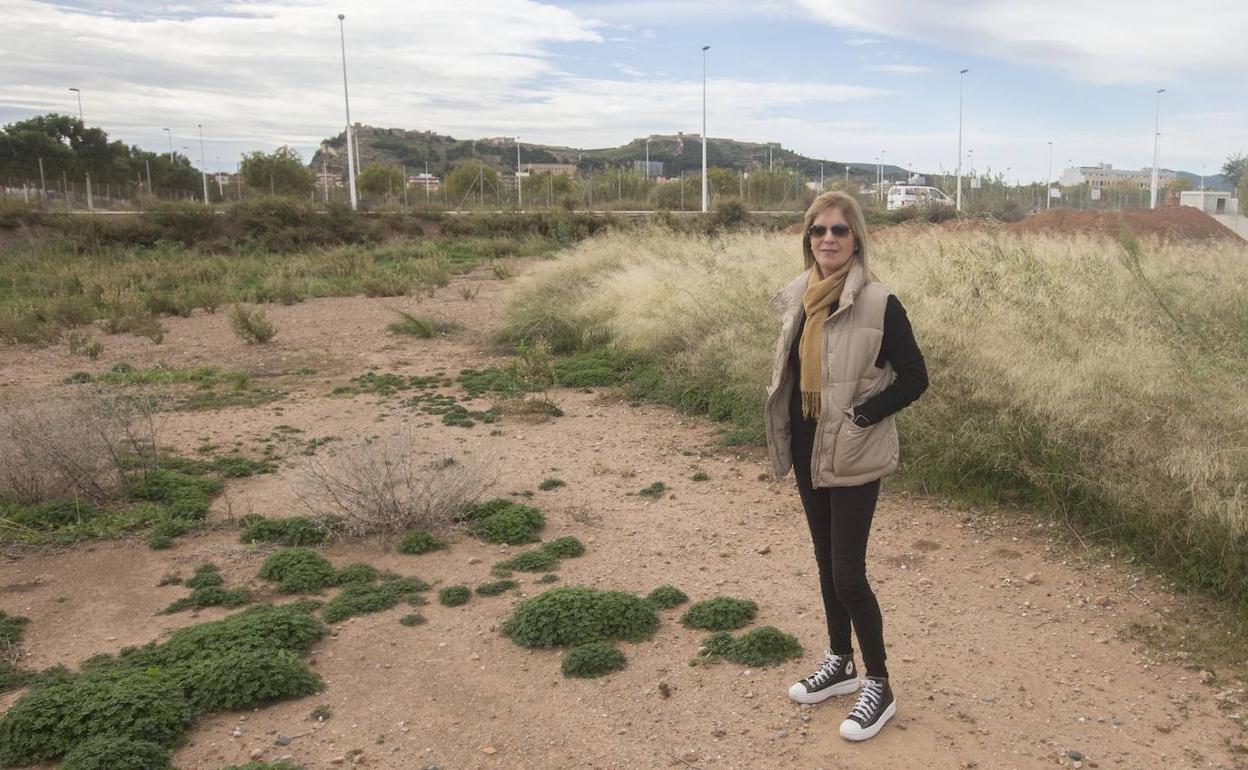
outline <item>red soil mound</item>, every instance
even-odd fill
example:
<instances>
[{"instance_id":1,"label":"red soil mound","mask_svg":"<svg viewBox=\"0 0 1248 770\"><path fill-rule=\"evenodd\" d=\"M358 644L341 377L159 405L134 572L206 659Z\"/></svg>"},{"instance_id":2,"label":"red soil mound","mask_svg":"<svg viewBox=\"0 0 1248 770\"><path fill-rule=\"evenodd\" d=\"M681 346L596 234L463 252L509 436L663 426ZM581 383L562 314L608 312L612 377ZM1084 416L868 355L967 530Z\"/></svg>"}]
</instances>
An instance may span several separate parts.
<instances>
[{"instance_id":1,"label":"red soil mound","mask_svg":"<svg viewBox=\"0 0 1248 770\"><path fill-rule=\"evenodd\" d=\"M1220 240L1243 241L1234 232L1196 208L1187 206L1166 206L1156 209L1130 209L1117 212L1085 211L1061 208L1038 213L1006 227L1007 231L1015 233L1076 233L1099 234L1117 238L1120 231L1120 221L1124 222L1138 238L1153 236L1163 239L1188 240Z\"/></svg>"}]
</instances>

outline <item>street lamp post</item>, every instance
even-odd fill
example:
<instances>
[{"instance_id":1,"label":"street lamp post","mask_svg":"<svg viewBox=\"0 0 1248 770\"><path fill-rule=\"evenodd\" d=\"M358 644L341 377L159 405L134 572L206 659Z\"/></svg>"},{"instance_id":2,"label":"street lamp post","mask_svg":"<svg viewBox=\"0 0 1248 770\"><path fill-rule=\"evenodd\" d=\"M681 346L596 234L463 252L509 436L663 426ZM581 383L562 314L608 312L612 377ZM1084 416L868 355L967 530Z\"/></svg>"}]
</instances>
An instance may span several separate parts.
<instances>
[{"instance_id":1,"label":"street lamp post","mask_svg":"<svg viewBox=\"0 0 1248 770\"><path fill-rule=\"evenodd\" d=\"M969 68L964 68L959 71L959 117L957 179L956 202L956 208L959 213L962 209L961 197L962 199L962 151L963 117L964 93L963 83L965 74L969 72Z\"/></svg>"},{"instance_id":2,"label":"street lamp post","mask_svg":"<svg viewBox=\"0 0 1248 770\"><path fill-rule=\"evenodd\" d=\"M706 125L706 78L707 64L706 53L709 49L710 45L704 45L702 49L703 77L702 100L702 168L701 209L704 214L708 211L707 146L708 141Z\"/></svg>"},{"instance_id":3,"label":"street lamp post","mask_svg":"<svg viewBox=\"0 0 1248 770\"><path fill-rule=\"evenodd\" d=\"M173 147L171 129L166 127L161 130L166 131L168 140L170 152L170 157L171 165L174 161L174 145Z\"/></svg>"},{"instance_id":4,"label":"street lamp post","mask_svg":"<svg viewBox=\"0 0 1248 770\"><path fill-rule=\"evenodd\" d=\"M347 81L347 72L345 52L345 29L344 25L345 15L340 13L338 17L340 24L340 42L341 46L344 86L344 101L346 116L346 140L348 156L348 174L351 206L354 211L358 208L355 167L355 155L353 147L351 122L349 108L349 97Z\"/></svg>"},{"instance_id":5,"label":"street lamp post","mask_svg":"<svg viewBox=\"0 0 1248 770\"><path fill-rule=\"evenodd\" d=\"M91 181L89 169L84 171L86 188L87 205L89 210L93 209L93 199ZM83 116L81 93L80 89L76 87L70 87L69 90L76 93L78 107L80 115L80 124L85 135L85 119Z\"/></svg>"},{"instance_id":6,"label":"street lamp post","mask_svg":"<svg viewBox=\"0 0 1248 770\"><path fill-rule=\"evenodd\" d=\"M1052 181L1052 170L1053 148L1053 141L1048 141L1049 151L1049 157L1048 174L1046 178L1045 188L1046 204L1046 210L1051 209L1052 191L1051 187Z\"/></svg>"},{"instance_id":7,"label":"street lamp post","mask_svg":"<svg viewBox=\"0 0 1248 770\"><path fill-rule=\"evenodd\" d=\"M1150 196L1150 208L1156 208L1157 203L1159 180L1159 119L1160 95L1166 91L1166 88L1156 89L1155 129L1154 136L1154 148L1153 165L1151 177Z\"/></svg>"},{"instance_id":8,"label":"street lamp post","mask_svg":"<svg viewBox=\"0 0 1248 770\"><path fill-rule=\"evenodd\" d=\"M203 197L205 205L209 203L208 182L206 172L206 162L205 157L202 124L196 124L199 131L199 137L201 148L201 174L203 190Z\"/></svg>"},{"instance_id":9,"label":"street lamp post","mask_svg":"<svg viewBox=\"0 0 1248 770\"><path fill-rule=\"evenodd\" d=\"M518 197L518 208L522 210L523 206L522 201L522 181L520 176L521 164L520 142L518 136L515 138L516 146L516 178Z\"/></svg>"}]
</instances>

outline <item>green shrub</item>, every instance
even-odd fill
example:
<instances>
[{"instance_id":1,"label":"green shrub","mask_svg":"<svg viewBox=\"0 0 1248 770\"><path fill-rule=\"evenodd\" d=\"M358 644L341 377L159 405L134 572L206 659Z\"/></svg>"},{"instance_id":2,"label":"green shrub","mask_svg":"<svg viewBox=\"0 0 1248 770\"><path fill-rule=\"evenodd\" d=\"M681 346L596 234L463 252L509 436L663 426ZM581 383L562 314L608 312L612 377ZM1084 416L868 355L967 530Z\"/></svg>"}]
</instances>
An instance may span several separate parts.
<instances>
[{"instance_id":1,"label":"green shrub","mask_svg":"<svg viewBox=\"0 0 1248 770\"><path fill-rule=\"evenodd\" d=\"M539 483L538 488L542 491L548 491L560 487L566 486L566 482L557 478L546 478Z\"/></svg>"},{"instance_id":2,"label":"green shrub","mask_svg":"<svg viewBox=\"0 0 1248 770\"><path fill-rule=\"evenodd\" d=\"M253 460L236 454L218 456L213 459L212 466L220 475L226 478L233 478L250 477L257 474L271 473L276 469L271 462Z\"/></svg>"},{"instance_id":3,"label":"green shrub","mask_svg":"<svg viewBox=\"0 0 1248 770\"><path fill-rule=\"evenodd\" d=\"M540 548L518 553L507 559L499 562L494 565L496 569L501 571L514 570L533 572L545 572L558 563L558 557Z\"/></svg>"},{"instance_id":4,"label":"green shrub","mask_svg":"<svg viewBox=\"0 0 1248 770\"><path fill-rule=\"evenodd\" d=\"M708 657L722 657L749 667L760 667L776 665L801 656L804 651L795 636L784 633L771 626L764 626L744 633L734 641L726 631L717 633L704 643Z\"/></svg>"},{"instance_id":5,"label":"green shrub","mask_svg":"<svg viewBox=\"0 0 1248 770\"><path fill-rule=\"evenodd\" d=\"M165 643L124 649L115 662L139 669L150 667L167 668L196 659L209 650L215 654L262 649L287 650L303 654L326 633L324 626L309 614L306 607L295 602L284 606L260 605L230 616L219 621L191 626L175 631Z\"/></svg>"},{"instance_id":6,"label":"green shrub","mask_svg":"<svg viewBox=\"0 0 1248 770\"><path fill-rule=\"evenodd\" d=\"M224 585L224 578L219 572L218 568L210 562L197 568L193 576L185 581L184 585L189 588L193 589L197 589Z\"/></svg>"},{"instance_id":7,"label":"green shrub","mask_svg":"<svg viewBox=\"0 0 1248 770\"><path fill-rule=\"evenodd\" d=\"M396 606L400 600L407 599L411 603L419 603L418 593L429 589L428 583L414 578L394 578L374 585L358 583L348 585L323 608L322 617L326 622L336 623L353 616L377 612Z\"/></svg>"},{"instance_id":8,"label":"green shrub","mask_svg":"<svg viewBox=\"0 0 1248 770\"><path fill-rule=\"evenodd\" d=\"M40 530L55 529L59 527L71 525L96 518L99 512L95 505L85 500L58 499L27 506L18 504L0 505L0 512L3 516L20 525Z\"/></svg>"},{"instance_id":9,"label":"green shrub","mask_svg":"<svg viewBox=\"0 0 1248 770\"><path fill-rule=\"evenodd\" d=\"M426 530L413 530L405 533L395 549L400 553L412 555L418 555L432 551L446 548L445 544L437 539Z\"/></svg>"},{"instance_id":10,"label":"green shrub","mask_svg":"<svg viewBox=\"0 0 1248 770\"><path fill-rule=\"evenodd\" d=\"M315 707L309 715L309 719L313 721L322 722L332 718L333 714L331 707L327 705L323 704Z\"/></svg>"},{"instance_id":11,"label":"green shrub","mask_svg":"<svg viewBox=\"0 0 1248 770\"><path fill-rule=\"evenodd\" d=\"M179 680L187 687L194 705L201 711L231 711L262 706L280 700L300 697L320 691L323 686L322 680L302 662L297 654L288 650L257 649L218 654L208 650L194 661L179 668Z\"/></svg>"},{"instance_id":12,"label":"green shrub","mask_svg":"<svg viewBox=\"0 0 1248 770\"><path fill-rule=\"evenodd\" d=\"M660 498L668 489L667 485L661 481L657 481L652 483L638 492L639 495L656 499Z\"/></svg>"},{"instance_id":13,"label":"green shrub","mask_svg":"<svg viewBox=\"0 0 1248 770\"><path fill-rule=\"evenodd\" d=\"M675 607L688 601L688 597L682 590L670 585L662 585L653 590L647 595L646 600L653 604L657 607L663 609L670 609Z\"/></svg>"},{"instance_id":14,"label":"green shrub","mask_svg":"<svg viewBox=\"0 0 1248 770\"><path fill-rule=\"evenodd\" d=\"M370 583L377 579L379 572L375 567L362 563L356 563L347 566L338 571L334 582L340 586L364 583Z\"/></svg>"},{"instance_id":15,"label":"green shrub","mask_svg":"<svg viewBox=\"0 0 1248 770\"><path fill-rule=\"evenodd\" d=\"M280 550L270 555L263 564L259 573L259 577L278 583L278 589L285 593L319 593L323 588L333 585L337 574L331 563L320 554L308 548L294 547Z\"/></svg>"},{"instance_id":16,"label":"green shrub","mask_svg":"<svg viewBox=\"0 0 1248 770\"><path fill-rule=\"evenodd\" d=\"M157 670L106 670L81 675L33 689L12 705L0 720L0 765L21 766L50 761L67 753L78 744L90 738L118 737L149 741L168 747L175 744L195 717L195 711L180 685L167 673Z\"/></svg>"},{"instance_id":17,"label":"green shrub","mask_svg":"<svg viewBox=\"0 0 1248 770\"><path fill-rule=\"evenodd\" d=\"M151 550L165 550L171 548L174 544L173 538L167 535L157 533L152 535L148 541L148 545Z\"/></svg>"},{"instance_id":18,"label":"green shrub","mask_svg":"<svg viewBox=\"0 0 1248 770\"><path fill-rule=\"evenodd\" d=\"M165 508L171 518L179 519L198 520L205 517L213 499L224 488L219 480L194 476L184 472L165 468L160 468L128 478L128 497L132 500L141 500L155 502Z\"/></svg>"},{"instance_id":19,"label":"green shrub","mask_svg":"<svg viewBox=\"0 0 1248 770\"><path fill-rule=\"evenodd\" d=\"M471 597L471 590L467 586L459 585L446 587L440 590L439 595L439 600L441 604L450 607L454 607L463 605L467 603Z\"/></svg>"},{"instance_id":20,"label":"green shrub","mask_svg":"<svg viewBox=\"0 0 1248 770\"><path fill-rule=\"evenodd\" d=\"M615 591L601 591L586 587L572 586L553 589L520 603L511 617L502 624L500 631L521 646L541 648L574 645L595 641L614 640L638 641L650 637L657 629L659 621L654 606L632 594Z\"/></svg>"},{"instance_id":21,"label":"green shrub","mask_svg":"<svg viewBox=\"0 0 1248 770\"><path fill-rule=\"evenodd\" d=\"M419 613L409 613L400 618L400 624L409 627L423 624L427 622L426 618Z\"/></svg>"},{"instance_id":22,"label":"green shrub","mask_svg":"<svg viewBox=\"0 0 1248 770\"><path fill-rule=\"evenodd\" d=\"M552 573L548 573L541 576L536 582L540 584L547 584L559 581L559 575Z\"/></svg>"},{"instance_id":23,"label":"green shrub","mask_svg":"<svg viewBox=\"0 0 1248 770\"><path fill-rule=\"evenodd\" d=\"M329 535L328 529L317 520L302 516L294 516L282 518L265 518L257 516L244 518L244 528L240 536L240 541L246 543L264 542L290 546L302 546L317 545L325 542Z\"/></svg>"},{"instance_id":24,"label":"green shrub","mask_svg":"<svg viewBox=\"0 0 1248 770\"><path fill-rule=\"evenodd\" d=\"M505 592L519 587L518 581L507 579L484 583L476 588L476 593L481 596L493 596L500 595Z\"/></svg>"},{"instance_id":25,"label":"green shrub","mask_svg":"<svg viewBox=\"0 0 1248 770\"><path fill-rule=\"evenodd\" d=\"M743 627L753 620L757 612L757 604L752 601L720 596L694 604L681 616L681 623L688 627L714 631L726 631Z\"/></svg>"},{"instance_id":26,"label":"green shrub","mask_svg":"<svg viewBox=\"0 0 1248 770\"><path fill-rule=\"evenodd\" d=\"M626 667L626 659L623 653L611 644L599 641L582 644L571 647L564 656L561 666L561 671L565 677L592 678L602 676Z\"/></svg>"},{"instance_id":27,"label":"green shrub","mask_svg":"<svg viewBox=\"0 0 1248 770\"><path fill-rule=\"evenodd\" d=\"M576 538L572 536L565 536L541 545L540 550L559 559L579 557L585 553L585 546Z\"/></svg>"},{"instance_id":28,"label":"green shrub","mask_svg":"<svg viewBox=\"0 0 1248 770\"><path fill-rule=\"evenodd\" d=\"M710 479L709 475L704 472L699 471L694 473L691 477L691 481L700 482L709 481Z\"/></svg>"},{"instance_id":29,"label":"green shrub","mask_svg":"<svg viewBox=\"0 0 1248 770\"><path fill-rule=\"evenodd\" d=\"M179 519L162 519L153 526L151 533L153 537L175 538L184 535L190 530L190 526L186 521Z\"/></svg>"},{"instance_id":30,"label":"green shrub","mask_svg":"<svg viewBox=\"0 0 1248 770\"><path fill-rule=\"evenodd\" d=\"M249 344L263 344L271 340L278 333L275 325L267 319L263 311L258 309L252 310L246 308L239 304L234 304L229 311L229 321L232 331L240 338Z\"/></svg>"},{"instance_id":31,"label":"green shrub","mask_svg":"<svg viewBox=\"0 0 1248 770\"><path fill-rule=\"evenodd\" d=\"M66 754L58 770L172 770L169 749L156 743L131 738L106 736L89 739L79 744Z\"/></svg>"},{"instance_id":32,"label":"green shrub","mask_svg":"<svg viewBox=\"0 0 1248 770\"><path fill-rule=\"evenodd\" d=\"M492 507L485 509L493 511L485 514L475 513L481 506L470 510L468 517L470 533L486 541L517 545L539 541L538 534L544 526L544 517L540 511L531 507L503 500L504 506L497 506L494 500L482 505Z\"/></svg>"},{"instance_id":33,"label":"green shrub","mask_svg":"<svg viewBox=\"0 0 1248 770\"><path fill-rule=\"evenodd\" d=\"M188 609L201 609L214 606L233 608L244 605L251 601L251 594L246 588L226 589L219 586L208 586L193 590L190 595L171 603L161 614L172 614Z\"/></svg>"}]
</instances>

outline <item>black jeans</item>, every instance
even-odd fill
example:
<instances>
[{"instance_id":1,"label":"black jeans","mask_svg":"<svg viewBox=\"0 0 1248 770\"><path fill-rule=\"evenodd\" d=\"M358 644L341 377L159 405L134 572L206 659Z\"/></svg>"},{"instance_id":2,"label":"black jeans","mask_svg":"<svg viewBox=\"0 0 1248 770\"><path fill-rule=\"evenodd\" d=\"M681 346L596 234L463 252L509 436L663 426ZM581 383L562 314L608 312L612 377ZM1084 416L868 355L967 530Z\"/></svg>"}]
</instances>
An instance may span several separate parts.
<instances>
[{"instance_id":1,"label":"black jeans","mask_svg":"<svg viewBox=\"0 0 1248 770\"><path fill-rule=\"evenodd\" d=\"M869 534L880 487L880 481L849 487L812 488L810 475L811 441L813 432L795 424L792 444L794 468L800 498L805 511L814 547L827 623L831 652L841 655L852 655L851 626L857 635L867 676L888 677L880 605L867 580L865 559Z\"/></svg>"}]
</instances>

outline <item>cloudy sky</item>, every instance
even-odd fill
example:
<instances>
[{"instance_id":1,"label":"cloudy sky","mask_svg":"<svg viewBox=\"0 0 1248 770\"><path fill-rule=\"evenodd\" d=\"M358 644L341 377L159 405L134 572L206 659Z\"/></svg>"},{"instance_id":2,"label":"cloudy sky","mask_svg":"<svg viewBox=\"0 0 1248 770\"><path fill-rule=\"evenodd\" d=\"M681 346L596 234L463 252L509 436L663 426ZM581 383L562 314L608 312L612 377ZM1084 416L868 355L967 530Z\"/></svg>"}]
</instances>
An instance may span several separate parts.
<instances>
[{"instance_id":1,"label":"cloudy sky","mask_svg":"<svg viewBox=\"0 0 1248 770\"><path fill-rule=\"evenodd\" d=\"M80 87L86 120L121 140L167 152L166 128L199 159L197 124L203 124L208 168L231 167L241 152L292 144L306 156L344 124L338 12L345 13L352 119L369 125L433 130L462 138L520 135L521 140L586 147L614 146L651 133L700 132L703 45L708 45L708 133L713 137L775 142L812 157L872 163L883 151L886 162L933 171L957 165L959 69L970 68L965 78L964 157L981 172L991 169L1025 181L1046 177L1052 140L1054 177L1068 164L1108 162L1125 169L1151 165L1157 88L1161 94L1161 166L1215 174L1229 153L1248 152L1248 2L1208 0L1196 5L1165 0L753 0L637 0L611 3L594 0L266 0L229 3L0 0L4 29L0 41L0 124L51 111L74 113L78 105L68 87Z\"/></svg>"}]
</instances>

